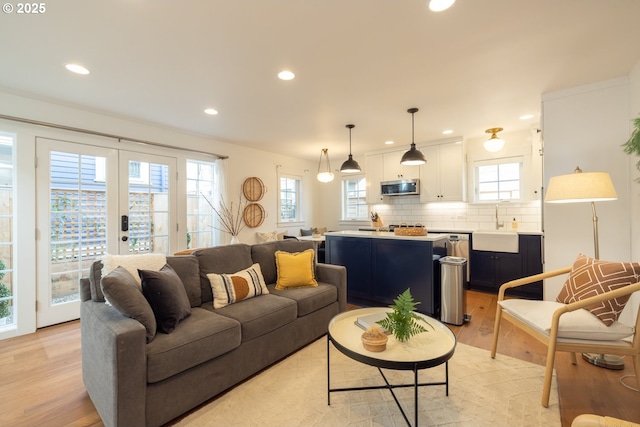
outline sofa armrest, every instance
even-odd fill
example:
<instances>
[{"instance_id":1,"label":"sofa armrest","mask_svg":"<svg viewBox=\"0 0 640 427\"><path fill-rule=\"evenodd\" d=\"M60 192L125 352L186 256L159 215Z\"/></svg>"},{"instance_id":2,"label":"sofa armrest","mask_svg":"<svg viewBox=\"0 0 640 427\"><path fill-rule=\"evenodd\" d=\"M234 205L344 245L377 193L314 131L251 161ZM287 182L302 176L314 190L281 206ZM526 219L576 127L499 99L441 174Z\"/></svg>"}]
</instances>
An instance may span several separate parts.
<instances>
[{"instance_id":1,"label":"sofa armrest","mask_svg":"<svg viewBox=\"0 0 640 427\"><path fill-rule=\"evenodd\" d=\"M147 376L146 367L146 331L144 326L137 321L123 316L114 308L102 302L89 301L81 302L81 326L82 372L84 384L105 426L114 426L145 425L146 395Z\"/></svg>"},{"instance_id":2,"label":"sofa armrest","mask_svg":"<svg viewBox=\"0 0 640 427\"><path fill-rule=\"evenodd\" d=\"M338 288L338 295L339 311L341 312L346 311L347 297L347 282L346 267L337 265L317 263L316 266L316 279L321 282L334 285Z\"/></svg>"}]
</instances>

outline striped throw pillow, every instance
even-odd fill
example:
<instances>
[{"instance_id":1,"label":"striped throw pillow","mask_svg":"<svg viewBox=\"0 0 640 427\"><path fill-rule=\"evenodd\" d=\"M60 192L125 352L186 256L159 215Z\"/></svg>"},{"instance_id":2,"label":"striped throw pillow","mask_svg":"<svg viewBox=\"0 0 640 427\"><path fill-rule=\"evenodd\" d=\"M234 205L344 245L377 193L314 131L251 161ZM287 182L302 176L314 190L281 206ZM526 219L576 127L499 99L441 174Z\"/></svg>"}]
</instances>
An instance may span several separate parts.
<instances>
[{"instance_id":1,"label":"striped throw pillow","mask_svg":"<svg viewBox=\"0 0 640 427\"><path fill-rule=\"evenodd\" d=\"M221 308L234 303L260 295L269 293L263 275L261 271L260 264L257 263L246 269L230 274L207 274L212 290L214 299L213 304L215 309Z\"/></svg>"}]
</instances>

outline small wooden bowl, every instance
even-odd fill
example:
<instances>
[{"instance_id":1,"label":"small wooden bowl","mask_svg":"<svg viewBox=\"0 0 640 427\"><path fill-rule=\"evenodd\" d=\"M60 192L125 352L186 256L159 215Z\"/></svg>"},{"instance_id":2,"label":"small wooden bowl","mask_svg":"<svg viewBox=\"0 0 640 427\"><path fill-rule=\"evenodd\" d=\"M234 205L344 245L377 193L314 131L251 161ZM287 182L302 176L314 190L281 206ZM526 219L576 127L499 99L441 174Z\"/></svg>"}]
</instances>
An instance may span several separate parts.
<instances>
[{"instance_id":1,"label":"small wooden bowl","mask_svg":"<svg viewBox=\"0 0 640 427\"><path fill-rule=\"evenodd\" d=\"M373 352L380 352L385 351L388 338L379 328L375 326L371 326L362 334L361 338L363 346L366 350Z\"/></svg>"}]
</instances>

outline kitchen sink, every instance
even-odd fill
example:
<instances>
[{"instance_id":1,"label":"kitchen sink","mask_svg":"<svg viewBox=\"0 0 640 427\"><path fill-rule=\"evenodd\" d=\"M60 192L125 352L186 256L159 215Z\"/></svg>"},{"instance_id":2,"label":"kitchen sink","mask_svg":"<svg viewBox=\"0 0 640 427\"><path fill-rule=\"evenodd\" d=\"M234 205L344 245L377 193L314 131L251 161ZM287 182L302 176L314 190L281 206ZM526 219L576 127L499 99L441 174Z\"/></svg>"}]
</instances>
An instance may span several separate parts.
<instances>
[{"instance_id":1,"label":"kitchen sink","mask_svg":"<svg viewBox=\"0 0 640 427\"><path fill-rule=\"evenodd\" d=\"M517 231L499 230L479 230L472 233L472 249L475 250L499 252L518 253L519 251L519 239Z\"/></svg>"}]
</instances>

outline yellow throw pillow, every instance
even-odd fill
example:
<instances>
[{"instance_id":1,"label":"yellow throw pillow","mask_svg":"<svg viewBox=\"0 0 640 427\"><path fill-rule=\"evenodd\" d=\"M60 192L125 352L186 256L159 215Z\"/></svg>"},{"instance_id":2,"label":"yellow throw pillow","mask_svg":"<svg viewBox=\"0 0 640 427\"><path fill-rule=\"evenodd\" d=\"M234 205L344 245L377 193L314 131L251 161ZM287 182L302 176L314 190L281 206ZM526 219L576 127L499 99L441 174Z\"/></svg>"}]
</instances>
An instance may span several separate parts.
<instances>
[{"instance_id":1,"label":"yellow throw pillow","mask_svg":"<svg viewBox=\"0 0 640 427\"><path fill-rule=\"evenodd\" d=\"M309 249L302 252L293 253L281 251L275 251L277 271L277 280L275 288L279 290L302 287L311 287L318 286L315 276L314 267L314 260L315 254L313 249Z\"/></svg>"}]
</instances>

